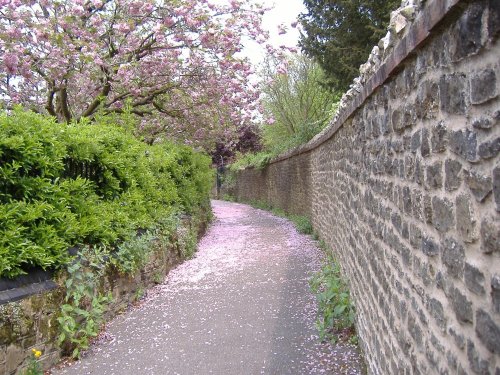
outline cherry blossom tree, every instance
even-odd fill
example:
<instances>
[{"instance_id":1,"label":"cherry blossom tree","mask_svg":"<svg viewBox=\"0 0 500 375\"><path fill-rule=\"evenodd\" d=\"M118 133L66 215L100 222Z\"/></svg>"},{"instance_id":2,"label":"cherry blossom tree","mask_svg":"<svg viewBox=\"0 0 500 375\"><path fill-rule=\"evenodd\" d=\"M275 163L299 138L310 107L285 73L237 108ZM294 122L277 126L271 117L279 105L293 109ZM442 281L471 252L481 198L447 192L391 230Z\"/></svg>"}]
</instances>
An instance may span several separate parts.
<instances>
[{"instance_id":1,"label":"cherry blossom tree","mask_svg":"<svg viewBox=\"0 0 500 375\"><path fill-rule=\"evenodd\" d=\"M247 37L262 43L267 43L267 34L261 27L261 17L267 9L243 0L231 0L227 2L204 0L0 0L0 98L7 108L17 103L36 111L50 114L59 120L69 122L105 114L133 113L141 119L139 129L151 141L166 134L171 138L190 139L194 142L213 136L214 132L231 132L233 127L248 124L258 106L259 93L256 86L248 83L253 70L249 62L237 56L242 48L242 38Z\"/></svg>"}]
</instances>

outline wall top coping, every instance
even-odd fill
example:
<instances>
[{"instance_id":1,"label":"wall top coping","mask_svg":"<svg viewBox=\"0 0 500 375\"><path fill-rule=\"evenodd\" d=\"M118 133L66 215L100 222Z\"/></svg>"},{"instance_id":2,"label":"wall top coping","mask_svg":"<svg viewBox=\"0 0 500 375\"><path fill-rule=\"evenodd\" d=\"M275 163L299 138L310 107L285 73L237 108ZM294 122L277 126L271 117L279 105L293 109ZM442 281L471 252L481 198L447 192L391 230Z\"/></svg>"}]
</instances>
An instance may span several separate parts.
<instances>
[{"instance_id":1,"label":"wall top coping","mask_svg":"<svg viewBox=\"0 0 500 375\"><path fill-rule=\"evenodd\" d=\"M398 41L382 62L377 65L364 84L360 84L359 80L364 78L362 73L362 77L355 79L353 86L341 100L341 108L326 128L307 143L289 151L271 160L271 164L311 151L330 139L363 104L367 99L397 71L399 66L411 55L413 51L428 39L433 29L437 27L445 17L461 3L465 4L466 0L430 0L418 13L413 23L408 25L406 34ZM391 30L394 16L406 8L402 7L395 12L391 13ZM389 30L388 34L378 45L384 44L384 39L388 38L393 31ZM369 60L371 60L374 53L373 50ZM360 67L363 69L365 65Z\"/></svg>"}]
</instances>

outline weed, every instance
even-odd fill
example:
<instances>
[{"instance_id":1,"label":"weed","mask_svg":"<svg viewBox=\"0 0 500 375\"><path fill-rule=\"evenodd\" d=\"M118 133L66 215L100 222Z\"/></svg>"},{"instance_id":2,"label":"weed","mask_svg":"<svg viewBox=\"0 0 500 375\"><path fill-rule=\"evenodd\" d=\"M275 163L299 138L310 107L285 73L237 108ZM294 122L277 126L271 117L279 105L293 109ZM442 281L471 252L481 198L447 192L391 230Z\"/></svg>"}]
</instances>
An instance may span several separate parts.
<instances>
[{"instance_id":1,"label":"weed","mask_svg":"<svg viewBox=\"0 0 500 375\"><path fill-rule=\"evenodd\" d=\"M93 248L85 247L78 253L78 257L68 268L68 277L65 282L66 290L65 302L61 308L61 315L58 319L61 333L58 338L58 342L65 352L71 352L72 358L79 358L82 350L88 349L91 339L98 335L103 319L103 315L107 306L111 301L111 294L105 295L99 292L99 279L103 275L105 267L105 260L108 256L105 248Z\"/></svg>"},{"instance_id":2,"label":"weed","mask_svg":"<svg viewBox=\"0 0 500 375\"><path fill-rule=\"evenodd\" d=\"M134 300L137 301L141 300L145 295L145 291L144 288L140 287L135 291L134 298Z\"/></svg>"},{"instance_id":3,"label":"weed","mask_svg":"<svg viewBox=\"0 0 500 375\"><path fill-rule=\"evenodd\" d=\"M32 349L32 352L29 359L28 365L25 370L20 374L25 375L43 375L43 371L42 370L39 361L38 363L38 359L42 354L42 352L36 349Z\"/></svg>"},{"instance_id":4,"label":"weed","mask_svg":"<svg viewBox=\"0 0 500 375\"><path fill-rule=\"evenodd\" d=\"M163 281L163 277L164 279L162 272L158 271L154 273L152 279L155 284L161 284Z\"/></svg>"},{"instance_id":5,"label":"weed","mask_svg":"<svg viewBox=\"0 0 500 375\"><path fill-rule=\"evenodd\" d=\"M313 234L313 229L312 225L310 221L307 217L298 215L291 215L290 218L295 225L297 229L300 233L307 234Z\"/></svg>"},{"instance_id":6,"label":"weed","mask_svg":"<svg viewBox=\"0 0 500 375\"><path fill-rule=\"evenodd\" d=\"M270 211L275 215L281 217L286 218L293 222L295 226L300 233L307 234L313 234L313 227L309 219L305 216L292 214L288 214L287 212L280 208L274 207L268 203L263 201L259 201L250 201L249 203L252 207L268 211Z\"/></svg>"},{"instance_id":7,"label":"weed","mask_svg":"<svg viewBox=\"0 0 500 375\"><path fill-rule=\"evenodd\" d=\"M236 202L236 198L231 195L226 193L225 195L224 193L221 199L225 201L232 202Z\"/></svg>"},{"instance_id":8,"label":"weed","mask_svg":"<svg viewBox=\"0 0 500 375\"><path fill-rule=\"evenodd\" d=\"M318 317L316 324L321 340L327 340L333 342L338 341L341 336L346 334L353 339L355 312L354 306L350 299L350 295L347 283L342 277L340 267L333 257L328 256L325 261L320 271L314 274L310 281L311 290L316 294L318 305Z\"/></svg>"},{"instance_id":9,"label":"weed","mask_svg":"<svg viewBox=\"0 0 500 375\"><path fill-rule=\"evenodd\" d=\"M347 336L347 340L357 342L357 337L354 333L354 329L355 309L350 297L349 288L347 283L343 277L338 263L331 255L327 255L324 261L320 271L314 274L309 282L312 292L315 294L318 301L318 318L315 322L319 332L321 340L327 340L333 342L337 342L343 336ZM321 248L326 249L325 243L321 241Z\"/></svg>"}]
</instances>

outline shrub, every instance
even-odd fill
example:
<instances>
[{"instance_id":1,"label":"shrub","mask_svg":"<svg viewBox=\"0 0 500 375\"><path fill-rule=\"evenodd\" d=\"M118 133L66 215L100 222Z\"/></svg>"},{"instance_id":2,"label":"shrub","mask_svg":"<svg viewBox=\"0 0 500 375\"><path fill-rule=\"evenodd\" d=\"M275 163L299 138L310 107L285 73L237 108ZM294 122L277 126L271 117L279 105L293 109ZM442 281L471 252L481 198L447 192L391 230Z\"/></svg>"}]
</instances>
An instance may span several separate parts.
<instances>
[{"instance_id":1,"label":"shrub","mask_svg":"<svg viewBox=\"0 0 500 375\"><path fill-rule=\"evenodd\" d=\"M116 126L105 121L92 123L60 124L49 118L17 108L12 113L0 112L0 276L13 277L25 273L27 269L34 266L55 269L68 262L67 249L78 244L113 244L131 239L138 228L154 230L162 219L180 212L191 213L208 199L213 177L208 156L197 153L188 147L167 143L150 146L137 140L121 126Z\"/></svg>"}]
</instances>

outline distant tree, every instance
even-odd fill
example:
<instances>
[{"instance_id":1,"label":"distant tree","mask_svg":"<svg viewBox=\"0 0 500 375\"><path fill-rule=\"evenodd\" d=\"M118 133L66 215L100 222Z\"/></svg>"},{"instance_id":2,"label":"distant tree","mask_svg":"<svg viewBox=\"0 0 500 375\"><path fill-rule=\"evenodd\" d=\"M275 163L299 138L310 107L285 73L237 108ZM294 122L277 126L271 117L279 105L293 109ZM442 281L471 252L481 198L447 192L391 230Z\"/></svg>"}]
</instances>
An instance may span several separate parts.
<instances>
[{"instance_id":1,"label":"distant tree","mask_svg":"<svg viewBox=\"0 0 500 375\"><path fill-rule=\"evenodd\" d=\"M395 9L401 4L401 0L303 0L308 12L299 16L300 22L304 30L299 43L302 50L310 57L314 57L326 73L324 83L328 86L338 90L346 91L354 78L358 75L359 66L366 61L371 50L384 35L390 18L390 12Z\"/></svg>"},{"instance_id":2,"label":"distant tree","mask_svg":"<svg viewBox=\"0 0 500 375\"><path fill-rule=\"evenodd\" d=\"M239 127L236 134L227 134L225 138L218 141L211 152L212 160L213 164L219 166L224 166L234 161L234 159L237 153L244 154L257 152L262 149L261 138L261 133L257 125L253 124L250 124Z\"/></svg>"},{"instance_id":3,"label":"distant tree","mask_svg":"<svg viewBox=\"0 0 500 375\"><path fill-rule=\"evenodd\" d=\"M263 140L265 148L270 152L278 153L306 142L323 129L330 119L338 97L327 88L319 84L324 78L324 73L315 61L303 55L294 54L285 59L268 59L261 73L263 84L262 88L263 96L262 104L266 122L263 126Z\"/></svg>"}]
</instances>

